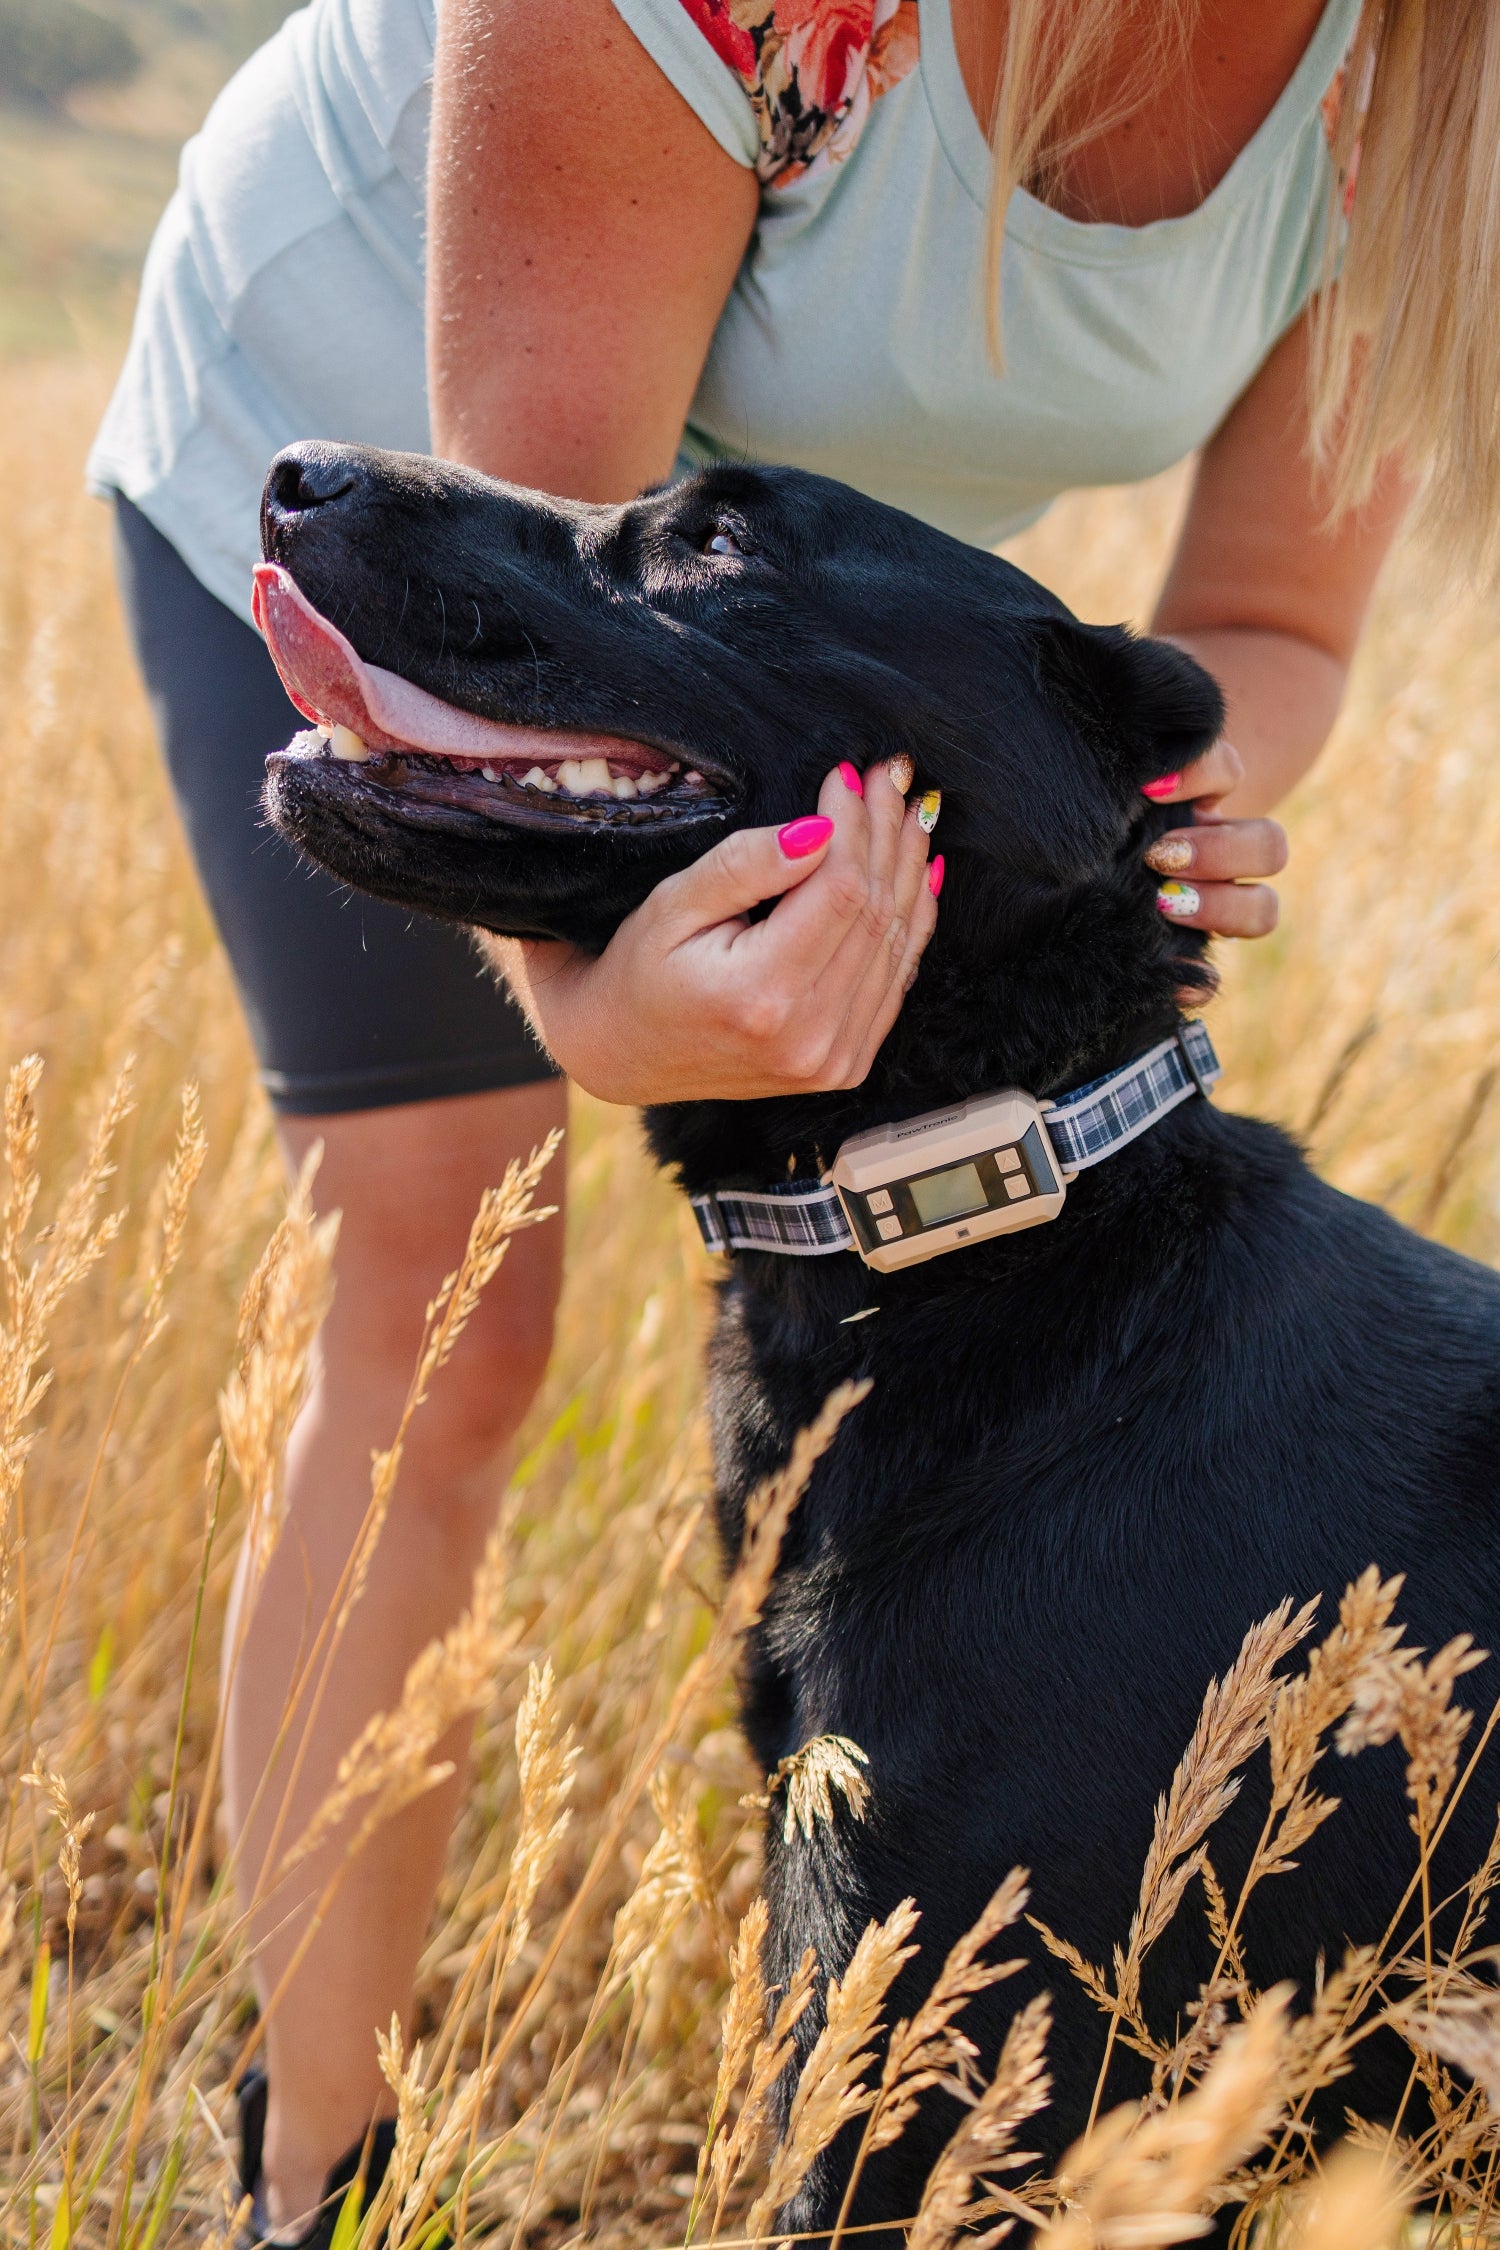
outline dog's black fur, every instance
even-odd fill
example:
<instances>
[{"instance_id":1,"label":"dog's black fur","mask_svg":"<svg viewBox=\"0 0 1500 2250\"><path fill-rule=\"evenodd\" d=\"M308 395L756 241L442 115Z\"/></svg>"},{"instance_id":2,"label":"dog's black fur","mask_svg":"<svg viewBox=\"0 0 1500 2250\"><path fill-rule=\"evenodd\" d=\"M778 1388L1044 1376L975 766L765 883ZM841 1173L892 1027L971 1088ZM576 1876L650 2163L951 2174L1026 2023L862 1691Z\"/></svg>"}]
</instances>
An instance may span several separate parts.
<instances>
[{"instance_id":1,"label":"dog's black fur","mask_svg":"<svg viewBox=\"0 0 1500 2250\"><path fill-rule=\"evenodd\" d=\"M721 1536L736 1551L744 1499L843 1378L874 1378L800 1504L747 1669L743 1723L766 1769L819 1733L851 1736L870 1756L870 1815L783 1842L779 1808L766 1830L772 1977L783 1980L807 1944L836 1972L865 1923L915 1895L923 1950L893 1996L903 2014L1012 1864L1032 1870L1034 1911L1099 1961L1127 1932L1157 1797L1248 1625L1290 1593L1336 1595L1372 1561L1407 1576L1400 1610L1417 1643L1494 1638L1500 1578L1500 1280L1318 1182L1285 1134L1194 1100L1074 1184L1058 1221L882 1278L853 1258L735 1257L710 1358ZM1122 1063L1173 1029L1183 984L1208 981L1199 943L1159 914L1141 850L1170 821L1139 790L1211 742L1223 714L1211 680L1173 648L1082 625L1021 572L829 482L794 472L721 467L623 508L570 507L417 459L305 446L280 460L268 484L265 545L368 658L488 717L629 735L687 755L722 791L707 807L641 825L532 824L405 799L369 768L275 759L267 796L276 823L350 883L494 930L601 943L654 882L725 831L809 811L830 765L910 753L921 785L940 787L947 886L919 979L867 1082L850 1093L654 1109L650 1142L688 1189L816 1176L850 1131L1012 1084L1046 1096ZM1380 1937L1415 1863L1397 1747L1339 1766L1340 1812L1252 1902L1246 1929L1253 1977L1308 1982L1317 1958ZM1101 2055L1101 2018L1035 1944L1025 1975L986 1994L964 2019L989 2060L1024 1994L1048 1983L1056 1998L1055 2101L1027 2137L1051 2157L1082 2125ZM942 2095L865 2177L853 2219L908 2215L956 2110ZM1150 1957L1148 2009L1170 2028L1213 1963L1201 1916L1185 1911ZM1441 1900L1484 1854L1496 1795L1488 1762L1457 1806L1432 1887ZM1367 2113L1395 2112L1407 2062L1388 2034L1337 2091ZM1232 1894L1266 1807L1262 1775L1215 1832L1214 1860ZM789 2220L826 2227L839 2206L845 2150L818 2170ZM1109 2097L1141 2084L1122 2057Z\"/></svg>"}]
</instances>

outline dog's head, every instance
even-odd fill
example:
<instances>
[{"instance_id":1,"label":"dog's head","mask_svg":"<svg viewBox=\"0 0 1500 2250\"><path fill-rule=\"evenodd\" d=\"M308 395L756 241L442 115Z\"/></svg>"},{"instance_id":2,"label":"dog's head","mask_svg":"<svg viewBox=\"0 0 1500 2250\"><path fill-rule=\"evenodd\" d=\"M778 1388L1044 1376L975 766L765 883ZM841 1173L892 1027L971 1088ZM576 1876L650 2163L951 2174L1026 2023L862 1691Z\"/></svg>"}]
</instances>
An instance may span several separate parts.
<instances>
[{"instance_id":1,"label":"dog's head","mask_svg":"<svg viewBox=\"0 0 1500 2250\"><path fill-rule=\"evenodd\" d=\"M662 876L683 867L735 826L779 823L811 810L830 766L909 754L921 788L940 787L947 885L920 989L967 1019L945 1039L952 1068L993 1084L995 1010L1007 1015L1011 1068L1039 1090L1113 1026L1126 1038L1194 974L1195 940L1163 925L1139 851L1164 820L1140 794L1141 783L1182 766L1215 737L1223 705L1209 677L1172 646L1082 624L1018 569L829 480L792 470L720 465L621 507L561 502L429 459L316 443L279 455L267 481L256 611L298 707L336 731L305 736L271 760L266 800L275 823L328 869L364 890L501 934L562 937L597 949ZM892 1043L890 1066L941 1100L956 1083L906 1038ZM1079 999L1068 1027L1034 988L1041 963Z\"/></svg>"}]
</instances>

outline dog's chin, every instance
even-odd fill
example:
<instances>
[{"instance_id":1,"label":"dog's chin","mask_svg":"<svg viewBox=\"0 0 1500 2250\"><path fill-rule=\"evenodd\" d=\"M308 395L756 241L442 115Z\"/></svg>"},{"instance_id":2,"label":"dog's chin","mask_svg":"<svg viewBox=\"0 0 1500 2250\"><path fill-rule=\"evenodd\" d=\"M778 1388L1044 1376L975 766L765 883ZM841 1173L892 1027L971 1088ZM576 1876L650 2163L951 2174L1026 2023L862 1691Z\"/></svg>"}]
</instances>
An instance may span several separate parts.
<instances>
[{"instance_id":1,"label":"dog's chin","mask_svg":"<svg viewBox=\"0 0 1500 2250\"><path fill-rule=\"evenodd\" d=\"M646 799L544 791L501 769L465 771L465 762L416 754L373 753L356 762L338 758L321 732L309 732L268 758L264 802L272 825L328 873L376 897L504 936L560 938L597 950L662 877L691 863L727 830L732 818L731 801L712 784L672 780Z\"/></svg>"}]
</instances>

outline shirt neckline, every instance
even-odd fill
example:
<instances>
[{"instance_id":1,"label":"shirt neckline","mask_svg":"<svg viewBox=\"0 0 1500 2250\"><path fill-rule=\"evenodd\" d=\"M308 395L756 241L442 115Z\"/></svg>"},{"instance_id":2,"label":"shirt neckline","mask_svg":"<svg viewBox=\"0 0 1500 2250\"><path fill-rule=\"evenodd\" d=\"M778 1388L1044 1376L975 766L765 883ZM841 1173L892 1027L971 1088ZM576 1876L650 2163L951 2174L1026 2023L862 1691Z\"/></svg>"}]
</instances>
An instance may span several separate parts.
<instances>
[{"instance_id":1,"label":"shirt neckline","mask_svg":"<svg viewBox=\"0 0 1500 2250\"><path fill-rule=\"evenodd\" d=\"M1321 103L1350 45L1359 19L1361 0L1329 0L1304 52L1274 105L1216 185L1191 212L1135 226L1073 219L1019 187L1013 192L1006 216L1006 237L1071 263L1116 266L1178 252L1196 232L1210 229L1262 182ZM991 164L989 146L973 112L958 62L949 0L920 0L920 71L935 129L947 157L972 200L983 210L988 200Z\"/></svg>"}]
</instances>

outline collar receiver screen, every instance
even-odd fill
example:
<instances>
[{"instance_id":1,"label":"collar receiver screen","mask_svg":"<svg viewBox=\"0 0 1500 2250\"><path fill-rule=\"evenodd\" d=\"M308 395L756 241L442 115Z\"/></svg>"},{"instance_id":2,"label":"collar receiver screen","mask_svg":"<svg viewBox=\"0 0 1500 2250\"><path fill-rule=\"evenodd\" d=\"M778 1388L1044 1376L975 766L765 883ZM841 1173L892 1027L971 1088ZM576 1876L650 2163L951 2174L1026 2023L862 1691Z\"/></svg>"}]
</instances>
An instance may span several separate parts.
<instances>
[{"instance_id":1,"label":"collar receiver screen","mask_svg":"<svg viewBox=\"0 0 1500 2250\"><path fill-rule=\"evenodd\" d=\"M1025 1092L1009 1090L851 1137L840 1149L830 1174L861 1257L875 1270L888 1271L924 1262L943 1252L1051 1220L1061 1211L1067 1188L1045 1128L1043 1106Z\"/></svg>"}]
</instances>

